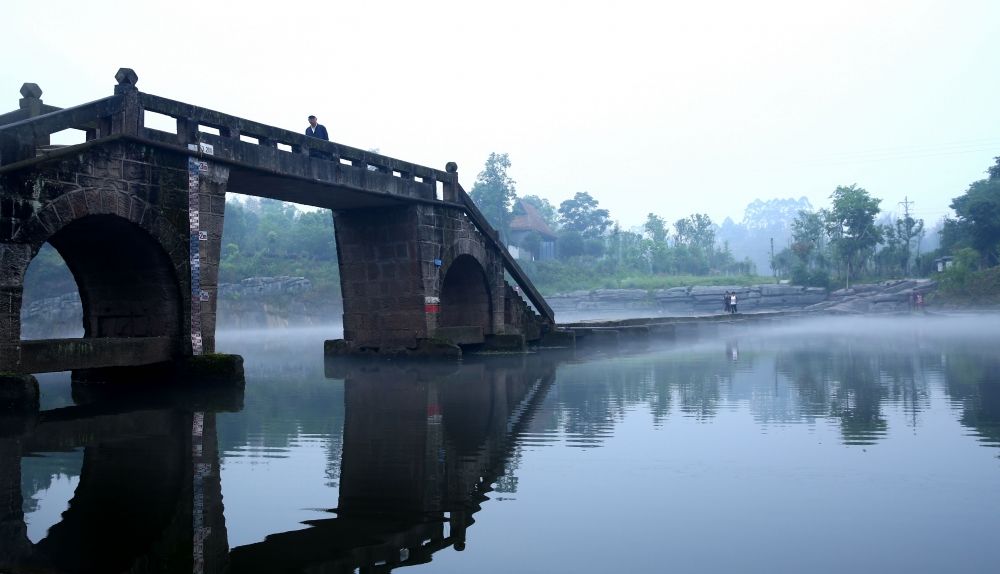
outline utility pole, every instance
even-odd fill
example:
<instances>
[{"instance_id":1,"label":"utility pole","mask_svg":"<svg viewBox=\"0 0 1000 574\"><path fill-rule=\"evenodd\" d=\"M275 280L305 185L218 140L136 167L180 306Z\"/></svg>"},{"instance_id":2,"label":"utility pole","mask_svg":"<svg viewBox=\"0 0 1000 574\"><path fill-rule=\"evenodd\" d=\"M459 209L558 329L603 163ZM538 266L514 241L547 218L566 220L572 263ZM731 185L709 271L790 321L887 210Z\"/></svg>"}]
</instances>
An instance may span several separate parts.
<instances>
[{"instance_id":1,"label":"utility pole","mask_svg":"<svg viewBox=\"0 0 1000 574\"><path fill-rule=\"evenodd\" d=\"M908 278L909 275L910 255L910 243L911 239L910 234L912 229L909 208L909 206L916 202L909 201L908 196L904 196L904 201L898 203L904 207L904 226L906 235L905 250L906 259L905 260L904 271Z\"/></svg>"},{"instance_id":2,"label":"utility pole","mask_svg":"<svg viewBox=\"0 0 1000 574\"><path fill-rule=\"evenodd\" d=\"M772 273L777 283L777 269L775 264L774 255L774 240L772 236L770 239L770 264L772 269Z\"/></svg>"}]
</instances>

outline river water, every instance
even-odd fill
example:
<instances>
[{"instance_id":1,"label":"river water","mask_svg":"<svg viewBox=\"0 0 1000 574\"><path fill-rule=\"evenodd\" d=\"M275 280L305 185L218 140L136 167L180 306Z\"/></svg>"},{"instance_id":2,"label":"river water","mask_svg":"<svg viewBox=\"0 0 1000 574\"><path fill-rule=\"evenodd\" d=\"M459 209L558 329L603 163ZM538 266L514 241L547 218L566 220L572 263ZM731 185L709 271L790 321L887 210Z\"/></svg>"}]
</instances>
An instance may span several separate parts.
<instances>
[{"instance_id":1,"label":"river water","mask_svg":"<svg viewBox=\"0 0 1000 574\"><path fill-rule=\"evenodd\" d=\"M67 373L42 379L43 413L20 427L8 420L0 444L7 481L18 471L24 525L9 511L0 531L0 571L103 572L380 572L401 567L413 572L995 572L1000 559L996 533L1000 515L1000 316L801 320L771 325L691 329L644 346L582 349L514 357L472 358L459 365L392 363L324 364L321 342L338 334L333 330L220 333L219 350L246 356L246 390L176 391L153 399L141 390L121 398L70 386Z\"/></svg>"}]
</instances>

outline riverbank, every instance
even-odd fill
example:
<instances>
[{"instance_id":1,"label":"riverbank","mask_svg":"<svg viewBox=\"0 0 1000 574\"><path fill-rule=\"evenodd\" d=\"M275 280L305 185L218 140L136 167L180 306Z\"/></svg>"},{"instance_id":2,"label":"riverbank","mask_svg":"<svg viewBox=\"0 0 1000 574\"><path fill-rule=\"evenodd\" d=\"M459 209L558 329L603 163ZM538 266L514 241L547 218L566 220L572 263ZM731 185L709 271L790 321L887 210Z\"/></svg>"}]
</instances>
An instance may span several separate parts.
<instances>
[{"instance_id":1,"label":"riverbank","mask_svg":"<svg viewBox=\"0 0 1000 574\"><path fill-rule=\"evenodd\" d=\"M674 317L714 315L724 313L723 296L729 292L737 295L737 308L740 313L792 312L825 311L833 313L891 313L910 310L914 293L925 295L935 289L937 283L928 279L906 279L870 284L858 284L851 287L830 292L825 289L785 284L769 284L749 286L692 286L650 291L635 289L604 289L557 294L546 298L562 323L592 319L606 320L651 317Z\"/></svg>"},{"instance_id":2,"label":"riverbank","mask_svg":"<svg viewBox=\"0 0 1000 574\"><path fill-rule=\"evenodd\" d=\"M928 278L855 285L850 288L828 292L823 289L785 284L769 284L749 286L693 286L653 290L631 289L602 289L556 294L546 297L561 324L589 320L609 320L658 317L698 317L723 314L723 294L736 293L739 313L798 312L822 311L845 314L892 313L910 310L913 293L929 294L935 290L936 283ZM218 324L219 329L278 329L319 326L341 321L343 311L341 299L335 294L320 293L308 279L300 277L252 277L237 283L219 285ZM82 336L82 310L78 293L31 302L22 312L22 332L25 339Z\"/></svg>"}]
</instances>

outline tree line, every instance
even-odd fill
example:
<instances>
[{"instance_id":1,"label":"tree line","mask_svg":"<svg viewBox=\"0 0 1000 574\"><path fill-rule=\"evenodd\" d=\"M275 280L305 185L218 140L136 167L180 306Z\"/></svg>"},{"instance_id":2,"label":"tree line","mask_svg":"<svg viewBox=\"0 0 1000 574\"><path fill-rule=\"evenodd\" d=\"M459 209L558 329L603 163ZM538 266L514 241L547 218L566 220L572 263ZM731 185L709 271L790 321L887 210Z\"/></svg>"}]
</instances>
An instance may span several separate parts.
<instances>
[{"instance_id":1,"label":"tree line","mask_svg":"<svg viewBox=\"0 0 1000 574\"><path fill-rule=\"evenodd\" d=\"M693 214L670 223L663 217L650 212L642 226L625 230L588 192L580 192L556 205L536 195L517 196L515 183L509 176L510 160L507 154L492 153L470 193L490 222L508 239L518 200L534 207L556 234L556 258L548 261L521 261L525 270L543 293L602 287L655 288L693 283L726 284L788 279L797 284L840 288L854 282L909 276L927 276L936 271L935 260L950 256L953 267L941 277L945 287L958 291L976 289L988 297L1000 292L1000 156L987 171L987 178L975 181L949 204L955 215L942 221L938 249L921 249L928 232L924 220L907 215L879 217L883 201L857 185L836 187L827 208L813 209L806 198L757 200L747 206L741 224L728 219L719 227L706 214ZM259 198L229 199L226 205L219 282L233 283L252 276L301 276L312 280L316 297L339 296L340 289L333 219L328 211L303 211L293 204ZM56 251L46 244L33 261L25 278L25 302L75 291L75 281ZM537 254L540 237L527 235L521 247Z\"/></svg>"},{"instance_id":2,"label":"tree line","mask_svg":"<svg viewBox=\"0 0 1000 574\"><path fill-rule=\"evenodd\" d=\"M511 224L520 213L521 202L532 206L556 235L556 261L537 261L542 238L535 231L519 239L518 247L532 253L536 261L524 265L526 271L543 289L567 282L554 280L559 273L573 279L593 276L579 285L581 289L592 285L594 272L603 277L626 277L664 275L745 275L753 273L754 265L748 260L737 261L726 242L717 241L716 226L707 214L691 214L670 224L661 216L650 213L641 229L624 229L587 191L578 192L557 206L535 194L518 197L515 182L508 174L511 163L507 153L491 153L470 192L479 209L507 242L511 242Z\"/></svg>"},{"instance_id":3,"label":"tree line","mask_svg":"<svg viewBox=\"0 0 1000 574\"><path fill-rule=\"evenodd\" d=\"M787 279L796 284L827 287L848 286L853 282L928 275L936 270L934 261L949 255L958 257L960 266L986 268L1000 264L1000 156L987 171L989 177L972 183L965 194L954 198L950 205L956 215L941 222L939 249L924 249L928 231L924 220L910 215L908 200L902 215L881 212L883 201L856 184L838 187L830 194L830 207L814 209L806 198L757 200L748 205L741 224L728 219L719 227L706 214L693 214L669 224L663 217L650 212L641 228L624 230L588 192L580 192L556 206L536 195L518 196L514 180L508 174L511 163L507 153L491 153L469 194L504 238L511 239L511 226L522 202L533 206L557 236L555 261L534 261L523 265L544 292L578 283L580 288L599 286L654 286L658 283L669 283L670 276L725 276L738 283L740 276L756 279L755 272L769 273L774 280ZM518 246L537 256L540 238L527 235Z\"/></svg>"}]
</instances>

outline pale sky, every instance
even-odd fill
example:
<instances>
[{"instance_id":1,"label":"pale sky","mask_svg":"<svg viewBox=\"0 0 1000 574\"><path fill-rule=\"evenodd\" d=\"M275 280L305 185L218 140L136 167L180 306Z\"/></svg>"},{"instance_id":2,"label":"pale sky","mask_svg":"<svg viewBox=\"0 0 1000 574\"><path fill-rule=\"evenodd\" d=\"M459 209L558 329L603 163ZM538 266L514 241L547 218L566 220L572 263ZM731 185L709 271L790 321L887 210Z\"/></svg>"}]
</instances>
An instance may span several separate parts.
<instances>
[{"instance_id":1,"label":"pale sky","mask_svg":"<svg viewBox=\"0 0 1000 574\"><path fill-rule=\"evenodd\" d=\"M469 191L490 152L508 152L519 195L537 194L556 204L586 190L625 227L641 224L650 211L672 221L693 213L707 213L719 224L727 215L738 221L752 200L806 196L816 207L825 207L835 186L856 183L883 200L883 209L895 211L908 195L913 213L933 224L1000 153L1000 76L997 72L999 2L995 0L898 0L654 2L439 1L377 2L267 2L51 0L42 4L4 0L2 11L0 110L16 109L22 82L39 83L47 104L67 107L111 95L119 66L137 70L139 90L292 130L304 130L308 114L317 114L334 141L438 168L456 160L462 184Z\"/></svg>"}]
</instances>

